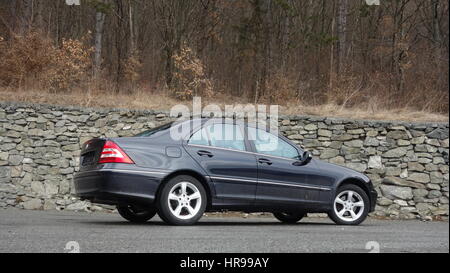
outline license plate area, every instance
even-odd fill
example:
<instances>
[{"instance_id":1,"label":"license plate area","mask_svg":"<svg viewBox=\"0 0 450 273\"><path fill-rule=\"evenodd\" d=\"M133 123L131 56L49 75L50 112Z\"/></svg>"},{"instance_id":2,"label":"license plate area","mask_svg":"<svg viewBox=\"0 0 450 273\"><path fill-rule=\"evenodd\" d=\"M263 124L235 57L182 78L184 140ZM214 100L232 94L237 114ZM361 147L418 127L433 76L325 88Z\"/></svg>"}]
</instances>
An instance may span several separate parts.
<instances>
[{"instance_id":1,"label":"license plate area","mask_svg":"<svg viewBox=\"0 0 450 273\"><path fill-rule=\"evenodd\" d=\"M91 151L91 152L86 153L81 156L81 164L82 166L86 166L93 165L94 163L95 155L95 151Z\"/></svg>"}]
</instances>

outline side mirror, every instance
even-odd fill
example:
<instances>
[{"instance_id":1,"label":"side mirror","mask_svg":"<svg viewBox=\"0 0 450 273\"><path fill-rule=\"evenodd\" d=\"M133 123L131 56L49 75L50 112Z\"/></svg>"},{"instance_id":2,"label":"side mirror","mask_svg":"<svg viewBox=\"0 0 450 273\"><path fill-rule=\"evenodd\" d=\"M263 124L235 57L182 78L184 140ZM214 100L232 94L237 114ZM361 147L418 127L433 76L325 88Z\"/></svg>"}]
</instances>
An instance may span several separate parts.
<instances>
[{"instance_id":1,"label":"side mirror","mask_svg":"<svg viewBox=\"0 0 450 273\"><path fill-rule=\"evenodd\" d=\"M312 157L312 156L309 151L305 151L299 160L293 163L294 166L302 166L306 165L311 161Z\"/></svg>"}]
</instances>

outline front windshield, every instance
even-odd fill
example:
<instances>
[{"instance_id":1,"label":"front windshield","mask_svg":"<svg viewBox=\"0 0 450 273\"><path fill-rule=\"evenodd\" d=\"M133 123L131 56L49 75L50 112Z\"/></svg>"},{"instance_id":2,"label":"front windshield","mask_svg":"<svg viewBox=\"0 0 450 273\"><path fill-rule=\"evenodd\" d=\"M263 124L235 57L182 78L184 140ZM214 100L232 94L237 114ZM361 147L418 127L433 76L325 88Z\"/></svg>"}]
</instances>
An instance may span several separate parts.
<instances>
[{"instance_id":1,"label":"front windshield","mask_svg":"<svg viewBox=\"0 0 450 273\"><path fill-rule=\"evenodd\" d=\"M133 137L148 137L153 135L157 133L168 129L172 126L173 122L166 124L154 128L143 132L136 135Z\"/></svg>"}]
</instances>

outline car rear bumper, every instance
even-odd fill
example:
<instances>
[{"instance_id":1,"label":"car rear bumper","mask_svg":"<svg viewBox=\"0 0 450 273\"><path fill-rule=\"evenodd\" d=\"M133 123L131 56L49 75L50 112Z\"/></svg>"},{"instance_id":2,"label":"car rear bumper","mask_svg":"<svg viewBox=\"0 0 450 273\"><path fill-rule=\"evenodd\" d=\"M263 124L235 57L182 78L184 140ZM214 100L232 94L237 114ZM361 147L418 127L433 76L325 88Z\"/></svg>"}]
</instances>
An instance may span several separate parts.
<instances>
[{"instance_id":1,"label":"car rear bumper","mask_svg":"<svg viewBox=\"0 0 450 273\"><path fill-rule=\"evenodd\" d=\"M88 200L95 203L115 205L124 203L127 204L150 204L154 201L156 192L161 181L169 173L165 172L155 171L156 172L139 170L109 169L104 168L102 169L80 172L75 175L73 180L75 189L75 195L83 200Z\"/></svg>"}]
</instances>

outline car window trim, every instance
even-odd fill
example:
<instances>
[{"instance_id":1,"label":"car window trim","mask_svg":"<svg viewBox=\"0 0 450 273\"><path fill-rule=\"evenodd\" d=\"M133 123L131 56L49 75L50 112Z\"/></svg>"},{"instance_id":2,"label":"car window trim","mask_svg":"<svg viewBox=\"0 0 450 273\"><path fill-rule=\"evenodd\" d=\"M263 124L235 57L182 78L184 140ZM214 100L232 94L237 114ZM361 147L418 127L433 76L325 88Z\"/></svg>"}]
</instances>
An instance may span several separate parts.
<instances>
[{"instance_id":1,"label":"car window trim","mask_svg":"<svg viewBox=\"0 0 450 273\"><path fill-rule=\"evenodd\" d=\"M301 156L302 149L297 146L292 144L289 139L281 135L276 135L271 133L266 130L261 129L251 125L244 125L232 122L213 121L209 123L203 123L192 130L189 138L184 140L185 145L203 148L211 148L223 150L239 152L243 153L247 153L262 157L267 157L285 160L293 162L300 160L291 158L277 156L264 154L256 152L256 148L253 140L249 140L249 134L248 129L253 128L257 130L262 130L284 141L291 146L297 151L299 156ZM230 124L235 125L239 127L244 137L245 151L233 149L212 146L208 130L206 130L206 125L210 126L215 124ZM204 128L206 132L208 137L208 141L209 145L190 144L189 141L193 135Z\"/></svg>"},{"instance_id":2,"label":"car window trim","mask_svg":"<svg viewBox=\"0 0 450 273\"><path fill-rule=\"evenodd\" d=\"M191 133L187 141L186 140L186 145L190 146L194 146L206 148L206 147L219 149L239 152L250 153L251 150L248 141L247 137L246 137L244 128L239 124L232 123L226 122L220 123L222 122L213 122L208 124L206 124L207 126L203 124ZM244 147L244 151L242 150L232 149L214 146L212 145L211 138L209 131L207 127L216 125L217 124L229 124L238 127L240 132L243 137ZM209 145L190 144L189 142L193 135L202 130L205 129L205 131L207 135Z\"/></svg>"},{"instance_id":3,"label":"car window trim","mask_svg":"<svg viewBox=\"0 0 450 273\"><path fill-rule=\"evenodd\" d=\"M188 144L190 143L186 144L189 146L203 148L210 148L222 150L238 152L243 153L250 154L262 157L267 157L285 160L295 162L299 160L285 157L281 157L270 155L263 154L250 151L245 151L232 149L219 147L202 145L194 144Z\"/></svg>"}]
</instances>

